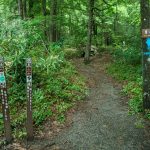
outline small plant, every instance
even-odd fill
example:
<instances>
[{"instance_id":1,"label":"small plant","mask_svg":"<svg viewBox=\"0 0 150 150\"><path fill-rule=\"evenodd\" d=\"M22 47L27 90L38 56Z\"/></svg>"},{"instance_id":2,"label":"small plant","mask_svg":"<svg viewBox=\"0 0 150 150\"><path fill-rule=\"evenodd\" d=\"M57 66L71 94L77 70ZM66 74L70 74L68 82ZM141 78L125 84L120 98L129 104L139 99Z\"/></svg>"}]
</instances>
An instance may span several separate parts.
<instances>
[{"instance_id":1,"label":"small plant","mask_svg":"<svg viewBox=\"0 0 150 150\"><path fill-rule=\"evenodd\" d=\"M141 112L143 112L143 108L142 91L142 81L143 81L141 77L141 68L142 68L139 62L141 55L140 57L139 51L129 48L131 49L126 49L122 50L122 49L113 50L112 54L114 58L114 62L112 63L107 66L107 72L110 74L118 80L122 82L123 80L124 87L123 85L123 90L122 90L130 99L128 103L129 105L129 113L132 114L137 114ZM135 54L137 55L134 55Z\"/></svg>"},{"instance_id":2,"label":"small plant","mask_svg":"<svg viewBox=\"0 0 150 150\"><path fill-rule=\"evenodd\" d=\"M145 110L145 117L149 119L150 119L150 110Z\"/></svg>"},{"instance_id":3,"label":"small plant","mask_svg":"<svg viewBox=\"0 0 150 150\"><path fill-rule=\"evenodd\" d=\"M19 128L15 128L13 131L13 133L14 137L18 139L22 139L26 137L26 128L21 129Z\"/></svg>"},{"instance_id":4,"label":"small plant","mask_svg":"<svg viewBox=\"0 0 150 150\"><path fill-rule=\"evenodd\" d=\"M1 112L0 114L0 132L1 136L4 128L3 125L3 116Z\"/></svg>"}]
</instances>

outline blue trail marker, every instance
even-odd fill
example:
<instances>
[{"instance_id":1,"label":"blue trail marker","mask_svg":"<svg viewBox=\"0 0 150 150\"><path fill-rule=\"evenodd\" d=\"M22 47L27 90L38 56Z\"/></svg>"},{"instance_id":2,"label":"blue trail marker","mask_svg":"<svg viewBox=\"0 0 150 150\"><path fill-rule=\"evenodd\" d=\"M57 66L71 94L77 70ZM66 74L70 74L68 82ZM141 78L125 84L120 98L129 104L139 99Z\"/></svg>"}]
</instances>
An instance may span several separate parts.
<instances>
[{"instance_id":1,"label":"blue trail marker","mask_svg":"<svg viewBox=\"0 0 150 150\"><path fill-rule=\"evenodd\" d=\"M144 52L144 56L150 56L150 52Z\"/></svg>"},{"instance_id":2,"label":"blue trail marker","mask_svg":"<svg viewBox=\"0 0 150 150\"><path fill-rule=\"evenodd\" d=\"M146 41L147 49L150 50L150 37L146 39Z\"/></svg>"}]
</instances>

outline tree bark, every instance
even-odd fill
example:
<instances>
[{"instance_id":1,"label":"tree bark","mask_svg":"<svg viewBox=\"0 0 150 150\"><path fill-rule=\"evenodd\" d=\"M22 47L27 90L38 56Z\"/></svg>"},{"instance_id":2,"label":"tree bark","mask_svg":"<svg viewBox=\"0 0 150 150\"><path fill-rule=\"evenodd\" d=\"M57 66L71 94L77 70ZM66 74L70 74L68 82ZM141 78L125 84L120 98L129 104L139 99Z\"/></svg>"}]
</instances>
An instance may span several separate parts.
<instances>
[{"instance_id":1,"label":"tree bark","mask_svg":"<svg viewBox=\"0 0 150 150\"><path fill-rule=\"evenodd\" d=\"M85 54L85 58L84 59L87 64L90 60L90 53L91 49L92 37L93 21L93 15L94 1L96 0L89 0L89 4L88 15L89 16L88 27L87 42L87 44Z\"/></svg>"},{"instance_id":2,"label":"tree bark","mask_svg":"<svg viewBox=\"0 0 150 150\"><path fill-rule=\"evenodd\" d=\"M57 0L52 0L51 3L51 21L50 32L51 30L50 36L51 42L56 42L57 40Z\"/></svg>"},{"instance_id":3,"label":"tree bark","mask_svg":"<svg viewBox=\"0 0 150 150\"><path fill-rule=\"evenodd\" d=\"M29 0L29 17L34 18L33 8L34 4L34 0Z\"/></svg>"},{"instance_id":4,"label":"tree bark","mask_svg":"<svg viewBox=\"0 0 150 150\"><path fill-rule=\"evenodd\" d=\"M143 105L144 109L150 109L150 55L145 55L146 52L150 52L149 51L146 44L146 39L144 38L142 38L142 46L143 52L142 50L143 55L142 59L143 69ZM140 1L141 5L141 29L150 29L150 15L149 15L150 13L149 0L142 0Z\"/></svg>"},{"instance_id":5,"label":"tree bark","mask_svg":"<svg viewBox=\"0 0 150 150\"><path fill-rule=\"evenodd\" d=\"M18 9L19 15L23 20L23 1L22 0L18 0Z\"/></svg>"},{"instance_id":6,"label":"tree bark","mask_svg":"<svg viewBox=\"0 0 150 150\"><path fill-rule=\"evenodd\" d=\"M116 4L116 11L114 21L114 32L116 35L117 31L118 21L118 4Z\"/></svg>"},{"instance_id":7,"label":"tree bark","mask_svg":"<svg viewBox=\"0 0 150 150\"><path fill-rule=\"evenodd\" d=\"M42 0L42 11L44 18L45 16L44 21L44 33L45 39L47 39L47 35L46 22L46 14L47 16L46 11L46 0Z\"/></svg>"},{"instance_id":8,"label":"tree bark","mask_svg":"<svg viewBox=\"0 0 150 150\"><path fill-rule=\"evenodd\" d=\"M23 0L23 14L24 20L27 16L27 0Z\"/></svg>"},{"instance_id":9,"label":"tree bark","mask_svg":"<svg viewBox=\"0 0 150 150\"><path fill-rule=\"evenodd\" d=\"M46 16L46 0L42 0L42 8L43 16Z\"/></svg>"}]
</instances>

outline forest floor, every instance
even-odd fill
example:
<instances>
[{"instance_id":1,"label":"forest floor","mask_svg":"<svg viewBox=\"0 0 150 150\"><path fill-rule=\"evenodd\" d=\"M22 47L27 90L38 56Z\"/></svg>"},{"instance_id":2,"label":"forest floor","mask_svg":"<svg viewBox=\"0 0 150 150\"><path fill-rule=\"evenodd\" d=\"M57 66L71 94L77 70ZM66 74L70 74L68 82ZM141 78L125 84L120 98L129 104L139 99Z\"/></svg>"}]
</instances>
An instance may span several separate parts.
<instances>
[{"instance_id":1,"label":"forest floor","mask_svg":"<svg viewBox=\"0 0 150 150\"><path fill-rule=\"evenodd\" d=\"M79 102L76 107L70 110L67 114L67 122L63 125L58 124L55 120L54 122L49 121L45 123L44 130L35 138L34 142L30 143L18 144L16 143L6 148L8 149L23 150L27 149L32 150L150 150L150 123L143 120L144 127L137 128L136 123L138 119L134 116L128 116L128 107L127 103L128 99L121 93L122 85L118 83L113 79L105 73L105 65L109 62L110 58L108 54L105 54L101 57L95 56L90 64L86 65L83 63L83 59L74 59L73 62L78 70L82 75L86 77L87 85L89 89L89 96L86 97L85 101Z\"/></svg>"}]
</instances>

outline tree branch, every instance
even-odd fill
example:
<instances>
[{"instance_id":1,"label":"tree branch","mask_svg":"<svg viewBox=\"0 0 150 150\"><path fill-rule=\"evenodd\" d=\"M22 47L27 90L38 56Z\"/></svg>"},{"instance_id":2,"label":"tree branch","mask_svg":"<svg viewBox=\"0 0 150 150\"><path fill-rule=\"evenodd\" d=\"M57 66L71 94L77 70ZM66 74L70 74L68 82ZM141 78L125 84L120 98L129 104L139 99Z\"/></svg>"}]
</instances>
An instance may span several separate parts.
<instances>
[{"instance_id":1,"label":"tree branch","mask_svg":"<svg viewBox=\"0 0 150 150\"><path fill-rule=\"evenodd\" d=\"M113 3L115 4L110 4L105 0L102 1L107 5L112 6L113 6L117 4L117 2Z\"/></svg>"},{"instance_id":2,"label":"tree branch","mask_svg":"<svg viewBox=\"0 0 150 150\"><path fill-rule=\"evenodd\" d=\"M98 7L94 7L94 10L101 11L107 10L108 9L113 6L115 6L115 4L111 5L108 7L102 9L96 8Z\"/></svg>"}]
</instances>

